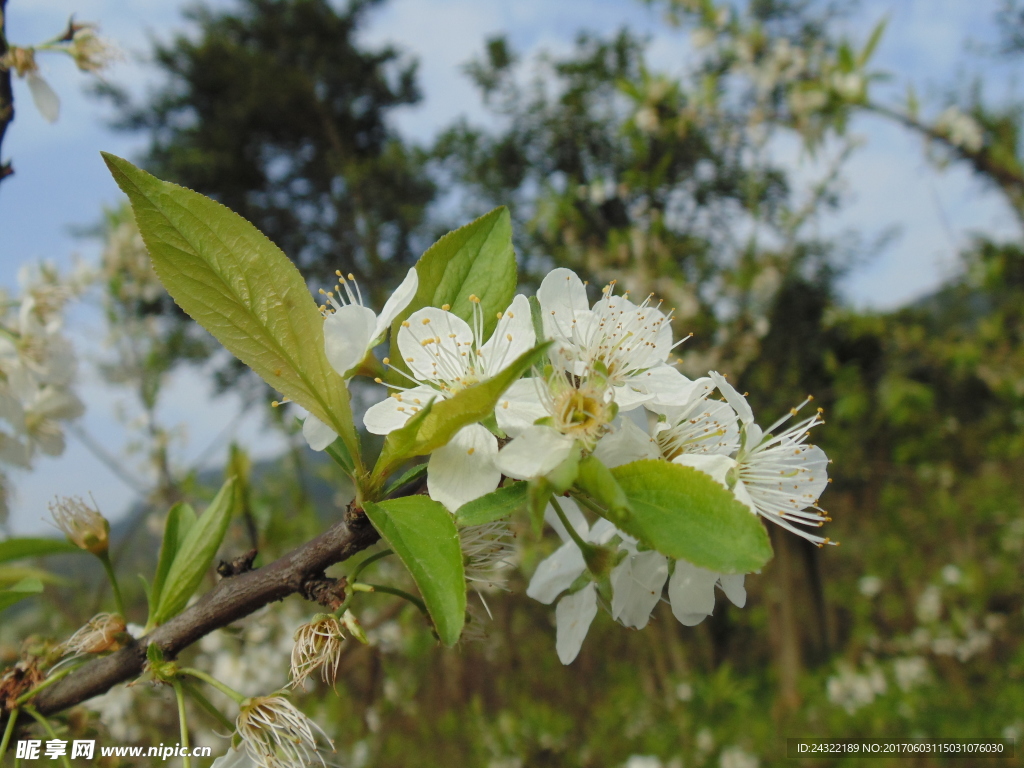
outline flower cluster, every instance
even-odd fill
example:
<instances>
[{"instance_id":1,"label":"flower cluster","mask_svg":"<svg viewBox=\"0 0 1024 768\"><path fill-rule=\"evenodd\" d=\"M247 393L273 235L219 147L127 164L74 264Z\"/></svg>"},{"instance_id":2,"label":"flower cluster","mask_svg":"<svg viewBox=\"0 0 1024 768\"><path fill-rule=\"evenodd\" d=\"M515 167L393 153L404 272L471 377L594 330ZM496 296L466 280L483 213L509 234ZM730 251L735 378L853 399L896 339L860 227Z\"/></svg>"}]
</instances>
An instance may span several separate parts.
<instances>
[{"instance_id":1,"label":"flower cluster","mask_svg":"<svg viewBox=\"0 0 1024 768\"><path fill-rule=\"evenodd\" d=\"M668 363L674 345L668 316L647 300L637 306L626 296L614 296L610 285L593 308L588 307L584 283L567 269L552 271L537 292L547 331L556 341L556 354L568 362L545 381L518 381L498 410L498 423L511 433L522 423L520 435L498 457L502 471L514 477L540 477L579 443L611 468L640 459L663 460L701 470L727 488L751 511L819 545L829 542L806 528L819 526L827 519L816 503L827 482L827 459L820 449L805 443L810 429L821 422L820 412L783 429L799 409L795 409L764 431L756 424L748 401L716 372L692 382ZM638 542L602 518L590 529L578 507L565 503L570 523L589 544L613 546L621 559L609 575L611 617L627 627L645 627L666 586L674 616L685 626L698 624L714 611L716 585L738 607L745 605L744 575L718 573L638 547ZM589 574L581 549L549 510L548 517L565 542L535 573L527 594L549 604L565 592L556 609L557 649L563 664L573 661L597 611L599 579ZM527 414L518 424L501 412L517 409ZM551 416L548 426L526 425L532 417ZM559 453L548 446L570 446ZM710 399L716 390L725 400Z\"/></svg>"},{"instance_id":2,"label":"flower cluster","mask_svg":"<svg viewBox=\"0 0 1024 768\"><path fill-rule=\"evenodd\" d=\"M38 451L53 456L63 453L65 445L62 423L80 416L85 408L72 390L76 361L72 345L63 332L63 309L68 300L83 290L89 278L84 270L63 277L52 267L44 266L33 269L25 268L19 276L22 287L19 297L9 297L0 290L0 463L27 468ZM0 474L0 520L6 513L5 479Z\"/></svg>"},{"instance_id":3,"label":"flower cluster","mask_svg":"<svg viewBox=\"0 0 1024 768\"><path fill-rule=\"evenodd\" d=\"M389 385L390 394L367 409L363 421L368 432L385 435L403 427L423 409L493 377L540 341L551 341L546 362L511 384L499 398L492 419L462 427L445 446L430 453L427 469L428 495L452 512L497 488L503 477L543 483L566 474L580 457L591 455L610 468L643 459L675 463L708 474L752 512L820 546L829 541L812 532L828 518L816 503L828 480L826 454L806 442L810 429L822 422L820 411L790 424L799 407L766 429L759 427L747 402L717 371L692 381L675 368L673 350L686 339L673 340L672 316L649 296L638 304L610 283L592 306L584 283L573 271L559 267L546 275L537 292L535 307L521 294L499 316L489 336L479 299L470 296L472 315L468 322L446 306L419 308L400 324L396 339L403 365L393 367L406 383ZM592 525L576 505L568 500L549 508L546 517L565 543L536 570L527 594L547 604L557 601L558 654L564 664L574 660L600 604L624 627L643 628L665 593L679 622L695 626L714 611L716 586L737 606L745 605L744 573L717 573L655 552L602 517ZM324 307L326 353L337 372L348 379L416 293L414 270L378 317L363 305L357 286L343 279ZM312 447L323 450L336 436L309 416L304 431ZM491 547L471 534L469 550ZM491 583L492 577L473 572L476 583Z\"/></svg>"}]
</instances>

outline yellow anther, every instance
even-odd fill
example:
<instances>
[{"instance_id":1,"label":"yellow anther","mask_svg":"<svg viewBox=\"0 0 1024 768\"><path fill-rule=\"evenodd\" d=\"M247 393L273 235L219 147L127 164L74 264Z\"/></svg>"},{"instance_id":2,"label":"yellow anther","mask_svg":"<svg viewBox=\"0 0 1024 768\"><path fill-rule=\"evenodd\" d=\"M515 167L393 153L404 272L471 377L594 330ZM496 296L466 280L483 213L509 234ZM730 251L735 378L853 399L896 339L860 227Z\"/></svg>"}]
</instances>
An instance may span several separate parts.
<instances>
[{"instance_id":1,"label":"yellow anther","mask_svg":"<svg viewBox=\"0 0 1024 768\"><path fill-rule=\"evenodd\" d=\"M467 450L467 454L469 455L473 455L475 452L475 447L472 447Z\"/></svg>"},{"instance_id":2,"label":"yellow anther","mask_svg":"<svg viewBox=\"0 0 1024 768\"><path fill-rule=\"evenodd\" d=\"M339 269L335 271L336 276L341 277L342 277L342 274Z\"/></svg>"},{"instance_id":3,"label":"yellow anther","mask_svg":"<svg viewBox=\"0 0 1024 768\"><path fill-rule=\"evenodd\" d=\"M410 323L407 321L403 321L401 325L406 328L410 327Z\"/></svg>"},{"instance_id":4,"label":"yellow anther","mask_svg":"<svg viewBox=\"0 0 1024 768\"><path fill-rule=\"evenodd\" d=\"M450 304L446 303L442 305L441 309L444 311L449 311L450 309Z\"/></svg>"},{"instance_id":5,"label":"yellow anther","mask_svg":"<svg viewBox=\"0 0 1024 768\"><path fill-rule=\"evenodd\" d=\"M388 365L390 364L390 360L389 357L384 357L383 359L383 363L384 365Z\"/></svg>"},{"instance_id":6,"label":"yellow anther","mask_svg":"<svg viewBox=\"0 0 1024 768\"><path fill-rule=\"evenodd\" d=\"M510 333L506 335L507 340L511 342L513 339L512 333L511 335Z\"/></svg>"},{"instance_id":7,"label":"yellow anther","mask_svg":"<svg viewBox=\"0 0 1024 768\"><path fill-rule=\"evenodd\" d=\"M375 377L374 379L375 383L382 384L383 382L381 378L379 377Z\"/></svg>"},{"instance_id":8,"label":"yellow anther","mask_svg":"<svg viewBox=\"0 0 1024 768\"><path fill-rule=\"evenodd\" d=\"M427 325L431 322L430 319L431 318L425 318L421 321L423 325Z\"/></svg>"},{"instance_id":9,"label":"yellow anther","mask_svg":"<svg viewBox=\"0 0 1024 768\"><path fill-rule=\"evenodd\" d=\"M497 319L502 319L503 315L503 313L499 311L496 315Z\"/></svg>"},{"instance_id":10,"label":"yellow anther","mask_svg":"<svg viewBox=\"0 0 1024 768\"><path fill-rule=\"evenodd\" d=\"M474 294L472 294L469 298L470 302L479 304L480 303L480 299Z\"/></svg>"},{"instance_id":11,"label":"yellow anther","mask_svg":"<svg viewBox=\"0 0 1024 768\"><path fill-rule=\"evenodd\" d=\"M355 279L354 275L351 273L348 274L348 279L354 281Z\"/></svg>"}]
</instances>

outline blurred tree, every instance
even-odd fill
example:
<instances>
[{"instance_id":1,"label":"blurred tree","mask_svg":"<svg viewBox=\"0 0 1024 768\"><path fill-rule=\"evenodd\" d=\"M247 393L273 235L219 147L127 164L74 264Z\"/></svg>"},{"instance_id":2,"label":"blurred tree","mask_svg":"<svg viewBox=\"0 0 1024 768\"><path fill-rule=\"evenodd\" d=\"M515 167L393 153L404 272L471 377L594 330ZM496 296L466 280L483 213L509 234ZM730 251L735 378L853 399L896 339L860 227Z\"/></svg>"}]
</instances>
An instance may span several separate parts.
<instances>
[{"instance_id":1,"label":"blurred tree","mask_svg":"<svg viewBox=\"0 0 1024 768\"><path fill-rule=\"evenodd\" d=\"M185 15L198 28L194 35L177 34L170 43L155 45L153 60L166 82L139 104L132 104L121 90L105 88L121 109L120 128L147 132L151 139L145 165L154 173L216 198L251 221L284 250L312 281L333 284L335 269L356 273L378 298L417 253L412 238L435 191L416 152L404 144L389 123L389 114L420 99L415 82L416 65L391 47L367 51L356 42L358 29L378 0L351 0L342 12L325 0L239 0L234 9L220 12L199 4Z\"/></svg>"}]
</instances>

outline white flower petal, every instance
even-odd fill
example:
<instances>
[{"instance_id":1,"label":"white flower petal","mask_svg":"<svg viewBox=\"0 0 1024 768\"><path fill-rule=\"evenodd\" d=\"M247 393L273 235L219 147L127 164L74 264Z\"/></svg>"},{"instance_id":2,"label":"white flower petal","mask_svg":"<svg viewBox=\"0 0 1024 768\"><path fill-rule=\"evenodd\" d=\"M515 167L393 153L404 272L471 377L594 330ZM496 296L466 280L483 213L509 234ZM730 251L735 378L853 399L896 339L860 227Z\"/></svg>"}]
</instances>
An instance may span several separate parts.
<instances>
[{"instance_id":1,"label":"white flower petal","mask_svg":"<svg viewBox=\"0 0 1024 768\"><path fill-rule=\"evenodd\" d=\"M630 385L635 388L650 394L654 403L667 406L682 406L690 402L695 391L700 389L701 385L696 381L690 380L672 366L663 364L654 367L632 378Z\"/></svg>"},{"instance_id":2,"label":"white flower petal","mask_svg":"<svg viewBox=\"0 0 1024 768\"><path fill-rule=\"evenodd\" d=\"M640 371L664 364L672 348L672 330L667 317L659 310L653 307L636 305L625 296L604 296L594 304L592 311L598 322L605 346L610 351L614 349L610 359L629 363L624 367L631 371Z\"/></svg>"},{"instance_id":3,"label":"white flower petal","mask_svg":"<svg viewBox=\"0 0 1024 768\"><path fill-rule=\"evenodd\" d=\"M586 541L599 546L607 544L615 535L620 533L611 522L603 518L599 518L590 530L585 537Z\"/></svg>"},{"instance_id":4,"label":"white flower petal","mask_svg":"<svg viewBox=\"0 0 1024 768\"><path fill-rule=\"evenodd\" d=\"M537 379L530 377L516 380L501 397L496 406L495 413L499 427L511 437L515 437L521 434L538 420L550 415L541 398L539 389L547 385Z\"/></svg>"},{"instance_id":5,"label":"white flower petal","mask_svg":"<svg viewBox=\"0 0 1024 768\"><path fill-rule=\"evenodd\" d=\"M715 383L721 393L736 412L740 419L745 424L752 424L754 420L752 411L745 397L738 392L721 374L711 371L709 375Z\"/></svg>"},{"instance_id":6,"label":"white flower petal","mask_svg":"<svg viewBox=\"0 0 1024 768\"><path fill-rule=\"evenodd\" d=\"M661 455L655 442L639 427L630 419L621 419L616 430L605 436L598 442L593 455L610 468L642 459L659 459Z\"/></svg>"},{"instance_id":7,"label":"white flower petal","mask_svg":"<svg viewBox=\"0 0 1024 768\"><path fill-rule=\"evenodd\" d=\"M256 768L256 765L249 756L245 749L238 749L230 748L227 753L219 757L212 763L211 768Z\"/></svg>"},{"instance_id":8,"label":"white flower petal","mask_svg":"<svg viewBox=\"0 0 1024 768\"><path fill-rule=\"evenodd\" d=\"M46 121L53 123L59 118L60 104L59 97L45 80L35 72L29 72L26 76L26 82L30 90L36 108Z\"/></svg>"},{"instance_id":9,"label":"white flower petal","mask_svg":"<svg viewBox=\"0 0 1024 768\"><path fill-rule=\"evenodd\" d=\"M405 425L409 418L432 399L444 399L443 394L427 386L419 386L395 394L368 408L363 417L363 422L366 429L373 434L385 435Z\"/></svg>"},{"instance_id":10,"label":"white flower petal","mask_svg":"<svg viewBox=\"0 0 1024 768\"><path fill-rule=\"evenodd\" d=\"M329 427L310 413L303 422L303 435L312 450L317 451L323 451L337 439L338 435Z\"/></svg>"},{"instance_id":11,"label":"white flower petal","mask_svg":"<svg viewBox=\"0 0 1024 768\"><path fill-rule=\"evenodd\" d=\"M585 286L580 278L571 270L564 268L555 268L544 278L537 292L537 297L542 309L542 318L545 335L553 338L572 339L580 332L573 329L573 321L591 314Z\"/></svg>"},{"instance_id":12,"label":"white flower petal","mask_svg":"<svg viewBox=\"0 0 1024 768\"><path fill-rule=\"evenodd\" d=\"M556 625L557 629L556 650L560 661L565 665L570 664L577 656L591 624L597 612L596 590L594 584L590 582L582 590L561 599L556 607Z\"/></svg>"},{"instance_id":13,"label":"white flower petal","mask_svg":"<svg viewBox=\"0 0 1024 768\"><path fill-rule=\"evenodd\" d=\"M494 460L498 453L497 439L485 427L475 424L460 429L448 443L431 454L428 464L428 491L430 498L441 503L450 511L454 512L464 504L496 489L502 476L494 464Z\"/></svg>"},{"instance_id":14,"label":"white flower petal","mask_svg":"<svg viewBox=\"0 0 1024 768\"><path fill-rule=\"evenodd\" d=\"M674 572L669 580L668 592L674 616L684 625L691 626L694 615L711 615L714 609L715 601L714 587L721 574L698 567L684 560L677 560Z\"/></svg>"},{"instance_id":15,"label":"white flower petal","mask_svg":"<svg viewBox=\"0 0 1024 768\"><path fill-rule=\"evenodd\" d=\"M719 578L719 583L727 597L736 607L743 608L745 605L747 596L744 584L745 574L722 574Z\"/></svg>"},{"instance_id":16,"label":"white flower petal","mask_svg":"<svg viewBox=\"0 0 1024 768\"><path fill-rule=\"evenodd\" d=\"M709 475L717 482L724 487L728 487L726 477L729 471L738 465L731 457L721 454L681 454L673 459L673 463L694 468ZM738 482L737 487L743 484Z\"/></svg>"},{"instance_id":17,"label":"white flower petal","mask_svg":"<svg viewBox=\"0 0 1024 768\"><path fill-rule=\"evenodd\" d=\"M588 535L590 527L585 517L573 500L568 498L559 498L559 505L572 526L585 540ZM549 504L545 512L545 520L556 532L564 543L572 540L554 508Z\"/></svg>"},{"instance_id":18,"label":"white flower petal","mask_svg":"<svg viewBox=\"0 0 1024 768\"><path fill-rule=\"evenodd\" d=\"M408 272L403 281L387 300L380 314L377 318L372 338L374 343L379 342L388 328L399 314L411 303L418 289L418 274L414 266Z\"/></svg>"},{"instance_id":19,"label":"white flower petal","mask_svg":"<svg viewBox=\"0 0 1024 768\"><path fill-rule=\"evenodd\" d=\"M587 569L580 548L570 539L539 564L528 586L526 595L545 604L550 604L576 580Z\"/></svg>"},{"instance_id":20,"label":"white flower petal","mask_svg":"<svg viewBox=\"0 0 1024 768\"><path fill-rule=\"evenodd\" d=\"M465 321L450 312L434 307L426 307L413 313L400 328L397 341L399 349L412 374L420 381L441 381L454 382L464 377L473 349L474 336L470 327Z\"/></svg>"},{"instance_id":21,"label":"white flower petal","mask_svg":"<svg viewBox=\"0 0 1024 768\"><path fill-rule=\"evenodd\" d=\"M620 411L626 412L634 409L652 400L653 396L636 386L634 380L630 379L625 385L614 387L614 400Z\"/></svg>"},{"instance_id":22,"label":"white flower petal","mask_svg":"<svg viewBox=\"0 0 1024 768\"><path fill-rule=\"evenodd\" d=\"M575 443L574 439L545 426L531 426L514 439L500 451L496 460L497 467L503 474L516 479L532 479L545 476L570 456Z\"/></svg>"},{"instance_id":23,"label":"white flower petal","mask_svg":"<svg viewBox=\"0 0 1024 768\"><path fill-rule=\"evenodd\" d=\"M372 310L358 304L343 305L325 318L323 327L325 352L329 362L338 374L344 377L350 376L355 368L362 362L371 346L374 326L376 318Z\"/></svg>"},{"instance_id":24,"label":"white flower petal","mask_svg":"<svg viewBox=\"0 0 1024 768\"><path fill-rule=\"evenodd\" d=\"M484 369L489 377L495 375L533 347L536 341L528 298L522 295L517 295L510 306L502 315L491 337L480 349Z\"/></svg>"},{"instance_id":25,"label":"white flower petal","mask_svg":"<svg viewBox=\"0 0 1024 768\"><path fill-rule=\"evenodd\" d=\"M665 556L653 551L645 551L625 558L611 573L610 579L613 591L612 608L612 616L626 626L641 629L646 626L653 610L659 602L664 584L668 577L668 568Z\"/></svg>"}]
</instances>

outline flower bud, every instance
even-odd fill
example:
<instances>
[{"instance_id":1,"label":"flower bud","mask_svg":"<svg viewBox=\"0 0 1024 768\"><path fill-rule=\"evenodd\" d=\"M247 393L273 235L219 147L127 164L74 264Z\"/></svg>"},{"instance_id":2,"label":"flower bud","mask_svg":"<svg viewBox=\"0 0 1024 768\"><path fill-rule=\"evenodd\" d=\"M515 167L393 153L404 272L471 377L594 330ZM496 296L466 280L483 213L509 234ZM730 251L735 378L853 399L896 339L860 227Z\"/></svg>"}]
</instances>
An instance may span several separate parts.
<instances>
[{"instance_id":1,"label":"flower bud","mask_svg":"<svg viewBox=\"0 0 1024 768\"><path fill-rule=\"evenodd\" d=\"M49 507L55 524L74 545L97 556L105 555L109 545L109 523L97 509L86 504L82 499L75 497L59 497Z\"/></svg>"}]
</instances>

